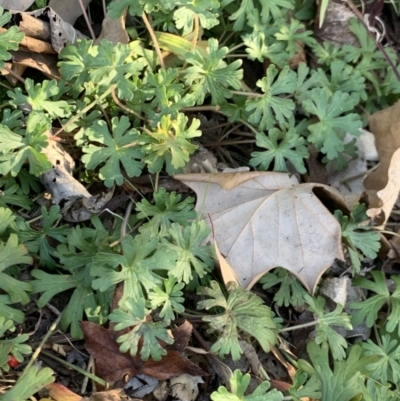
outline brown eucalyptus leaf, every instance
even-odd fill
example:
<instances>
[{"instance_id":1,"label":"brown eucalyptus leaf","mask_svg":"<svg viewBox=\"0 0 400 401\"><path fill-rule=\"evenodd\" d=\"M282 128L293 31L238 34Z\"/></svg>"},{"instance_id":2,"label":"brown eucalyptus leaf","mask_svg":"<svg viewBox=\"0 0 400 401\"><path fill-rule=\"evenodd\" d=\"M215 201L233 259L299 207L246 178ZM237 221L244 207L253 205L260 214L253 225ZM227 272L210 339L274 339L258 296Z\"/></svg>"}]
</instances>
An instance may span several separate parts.
<instances>
[{"instance_id":1,"label":"brown eucalyptus leaf","mask_svg":"<svg viewBox=\"0 0 400 401\"><path fill-rule=\"evenodd\" d=\"M211 218L218 248L235 271L241 285L249 288L271 268L282 267L296 275L309 291L313 292L319 279L325 270L330 267L336 258L343 259L340 225L315 194L313 190L319 188L332 195L332 199L336 200L341 198L340 194L328 187L320 184L299 184L296 178L283 173L265 172L249 172L243 173L194 174L178 175L174 177L183 182L195 191L197 195L196 210L204 215L207 221Z\"/></svg>"}]
</instances>

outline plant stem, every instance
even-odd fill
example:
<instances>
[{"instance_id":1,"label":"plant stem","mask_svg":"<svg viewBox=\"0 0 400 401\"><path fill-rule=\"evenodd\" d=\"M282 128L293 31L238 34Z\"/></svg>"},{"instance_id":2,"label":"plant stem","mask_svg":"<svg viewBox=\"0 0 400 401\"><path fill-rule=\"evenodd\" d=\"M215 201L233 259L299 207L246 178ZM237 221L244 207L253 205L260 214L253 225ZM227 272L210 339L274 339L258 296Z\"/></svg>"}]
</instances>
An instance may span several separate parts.
<instances>
[{"instance_id":1,"label":"plant stem","mask_svg":"<svg viewBox=\"0 0 400 401\"><path fill-rule=\"evenodd\" d=\"M42 350L43 347L46 342L53 332L54 332L58 325L61 319L62 315L61 313L53 323L46 334L43 337L41 342L32 355L23 372L19 379L21 381L23 380L22 379L27 373L29 369L33 364Z\"/></svg>"},{"instance_id":2,"label":"plant stem","mask_svg":"<svg viewBox=\"0 0 400 401\"><path fill-rule=\"evenodd\" d=\"M107 97L111 92L111 88L110 88L105 91L105 92L83 109L80 111L74 116L62 127L52 136L56 136L63 132L65 129L73 123L77 121L80 117L86 113L97 104Z\"/></svg>"},{"instance_id":3,"label":"plant stem","mask_svg":"<svg viewBox=\"0 0 400 401\"><path fill-rule=\"evenodd\" d=\"M161 68L165 68L165 67L161 51L156 37L153 29L147 17L146 13L142 13L142 18L149 33L151 38L153 41L155 49L159 59Z\"/></svg>"},{"instance_id":4,"label":"plant stem","mask_svg":"<svg viewBox=\"0 0 400 401\"><path fill-rule=\"evenodd\" d=\"M310 327L312 327L318 324L317 320L312 322L310 322L298 325L291 327L289 327L279 330L279 333L287 332L299 329Z\"/></svg>"},{"instance_id":5,"label":"plant stem","mask_svg":"<svg viewBox=\"0 0 400 401\"><path fill-rule=\"evenodd\" d=\"M102 379L90 373L79 367L69 363L45 351L42 351L43 355L45 355L50 358L82 374L104 387L107 387L108 383Z\"/></svg>"},{"instance_id":6,"label":"plant stem","mask_svg":"<svg viewBox=\"0 0 400 401\"><path fill-rule=\"evenodd\" d=\"M247 96L252 97L262 97L262 95L257 93L252 92L236 91L231 91L232 94Z\"/></svg>"}]
</instances>

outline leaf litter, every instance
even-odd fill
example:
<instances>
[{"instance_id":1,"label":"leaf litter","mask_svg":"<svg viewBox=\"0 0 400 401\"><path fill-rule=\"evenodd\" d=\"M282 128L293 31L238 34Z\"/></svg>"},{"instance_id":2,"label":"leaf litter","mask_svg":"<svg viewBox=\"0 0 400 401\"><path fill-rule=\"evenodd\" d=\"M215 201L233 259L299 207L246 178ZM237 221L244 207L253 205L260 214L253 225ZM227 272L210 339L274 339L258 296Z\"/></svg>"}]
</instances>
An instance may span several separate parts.
<instances>
[{"instance_id":1,"label":"leaf litter","mask_svg":"<svg viewBox=\"0 0 400 401\"><path fill-rule=\"evenodd\" d=\"M213 227L218 248L233 268L241 285L250 289L268 270L278 267L282 267L294 273L310 292L314 291L322 274L335 260L344 258L341 242L341 232L339 223L313 192L317 186L330 192L334 192L330 187L314 184L299 184L296 178L287 174L269 172L265 173L251 172L242 174L236 173L178 175L174 177L185 183L197 193L196 211L203 214L205 219L209 218Z\"/></svg>"}]
</instances>

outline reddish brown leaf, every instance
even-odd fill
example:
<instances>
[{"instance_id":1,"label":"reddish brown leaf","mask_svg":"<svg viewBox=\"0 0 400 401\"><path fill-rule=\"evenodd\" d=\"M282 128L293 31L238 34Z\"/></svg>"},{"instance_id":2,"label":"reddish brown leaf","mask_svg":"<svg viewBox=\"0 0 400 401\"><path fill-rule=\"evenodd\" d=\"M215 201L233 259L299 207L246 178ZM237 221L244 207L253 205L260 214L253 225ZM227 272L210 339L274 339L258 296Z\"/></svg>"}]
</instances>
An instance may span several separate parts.
<instances>
[{"instance_id":1,"label":"reddish brown leaf","mask_svg":"<svg viewBox=\"0 0 400 401\"><path fill-rule=\"evenodd\" d=\"M205 375L202 370L187 359L181 354L186 347L191 336L192 326L189 322L185 321L182 325L172 331L174 338L174 343L166 346L162 344L167 351L167 355L159 361L148 360L143 362L140 357L140 352L134 357L127 353L121 353L116 339L121 334L110 329L106 329L96 324L89 322L82 322L81 325L85 338L86 347L89 353L94 357L96 364L96 374L108 382L115 382L115 381L133 377L140 373L162 380L169 379L180 375L184 373L192 375Z\"/></svg>"},{"instance_id":2,"label":"reddish brown leaf","mask_svg":"<svg viewBox=\"0 0 400 401\"><path fill-rule=\"evenodd\" d=\"M48 390L50 397L56 401L81 401L82 397L77 394L73 392L63 385L59 383L50 383L50 384L46 386L47 392Z\"/></svg>"}]
</instances>

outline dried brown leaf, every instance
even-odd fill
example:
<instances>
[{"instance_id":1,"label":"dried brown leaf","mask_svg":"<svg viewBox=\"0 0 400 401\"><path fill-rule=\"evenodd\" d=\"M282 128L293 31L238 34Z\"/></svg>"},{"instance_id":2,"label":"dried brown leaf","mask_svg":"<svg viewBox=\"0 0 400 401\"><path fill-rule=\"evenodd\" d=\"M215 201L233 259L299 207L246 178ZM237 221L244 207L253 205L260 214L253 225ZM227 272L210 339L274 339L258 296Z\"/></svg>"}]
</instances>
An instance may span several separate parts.
<instances>
[{"instance_id":1,"label":"dried brown leaf","mask_svg":"<svg viewBox=\"0 0 400 401\"><path fill-rule=\"evenodd\" d=\"M370 173L364 180L364 187L368 190L378 191L384 188L388 181L388 173L389 167L393 153L400 147L400 121L398 117L400 113L400 101L390 107L372 114L369 118L369 124L371 132L374 134L376 147L379 155L380 162L377 168Z\"/></svg>"},{"instance_id":2,"label":"dried brown leaf","mask_svg":"<svg viewBox=\"0 0 400 401\"><path fill-rule=\"evenodd\" d=\"M400 149L397 149L392 156L389 167L387 175L388 175L388 181L386 187L377 193L377 195L380 200L380 207L376 208L371 208L367 211L367 215L374 221L380 220L379 223L380 224L379 229L383 229L389 218L392 210L398 198L400 190Z\"/></svg>"},{"instance_id":3,"label":"dried brown leaf","mask_svg":"<svg viewBox=\"0 0 400 401\"><path fill-rule=\"evenodd\" d=\"M82 322L81 326L84 334L86 347L89 353L94 357L96 364L96 374L108 382L113 382L135 376L140 373L162 380L166 380L184 373L192 375L204 375L204 372L181 354L187 345L191 335L192 325L186 321L182 325L172 331L174 338L174 343L171 345L163 345L168 354L159 361L154 361L150 359L146 361L142 361L140 357L140 352L134 357L127 353L121 353L119 346L115 339L121 334L111 329L106 329L96 324L89 322Z\"/></svg>"},{"instance_id":4,"label":"dried brown leaf","mask_svg":"<svg viewBox=\"0 0 400 401\"><path fill-rule=\"evenodd\" d=\"M58 383L51 383L46 386L46 389L53 400L58 401L81 401L82 397L77 394L73 392L63 385Z\"/></svg>"}]
</instances>

